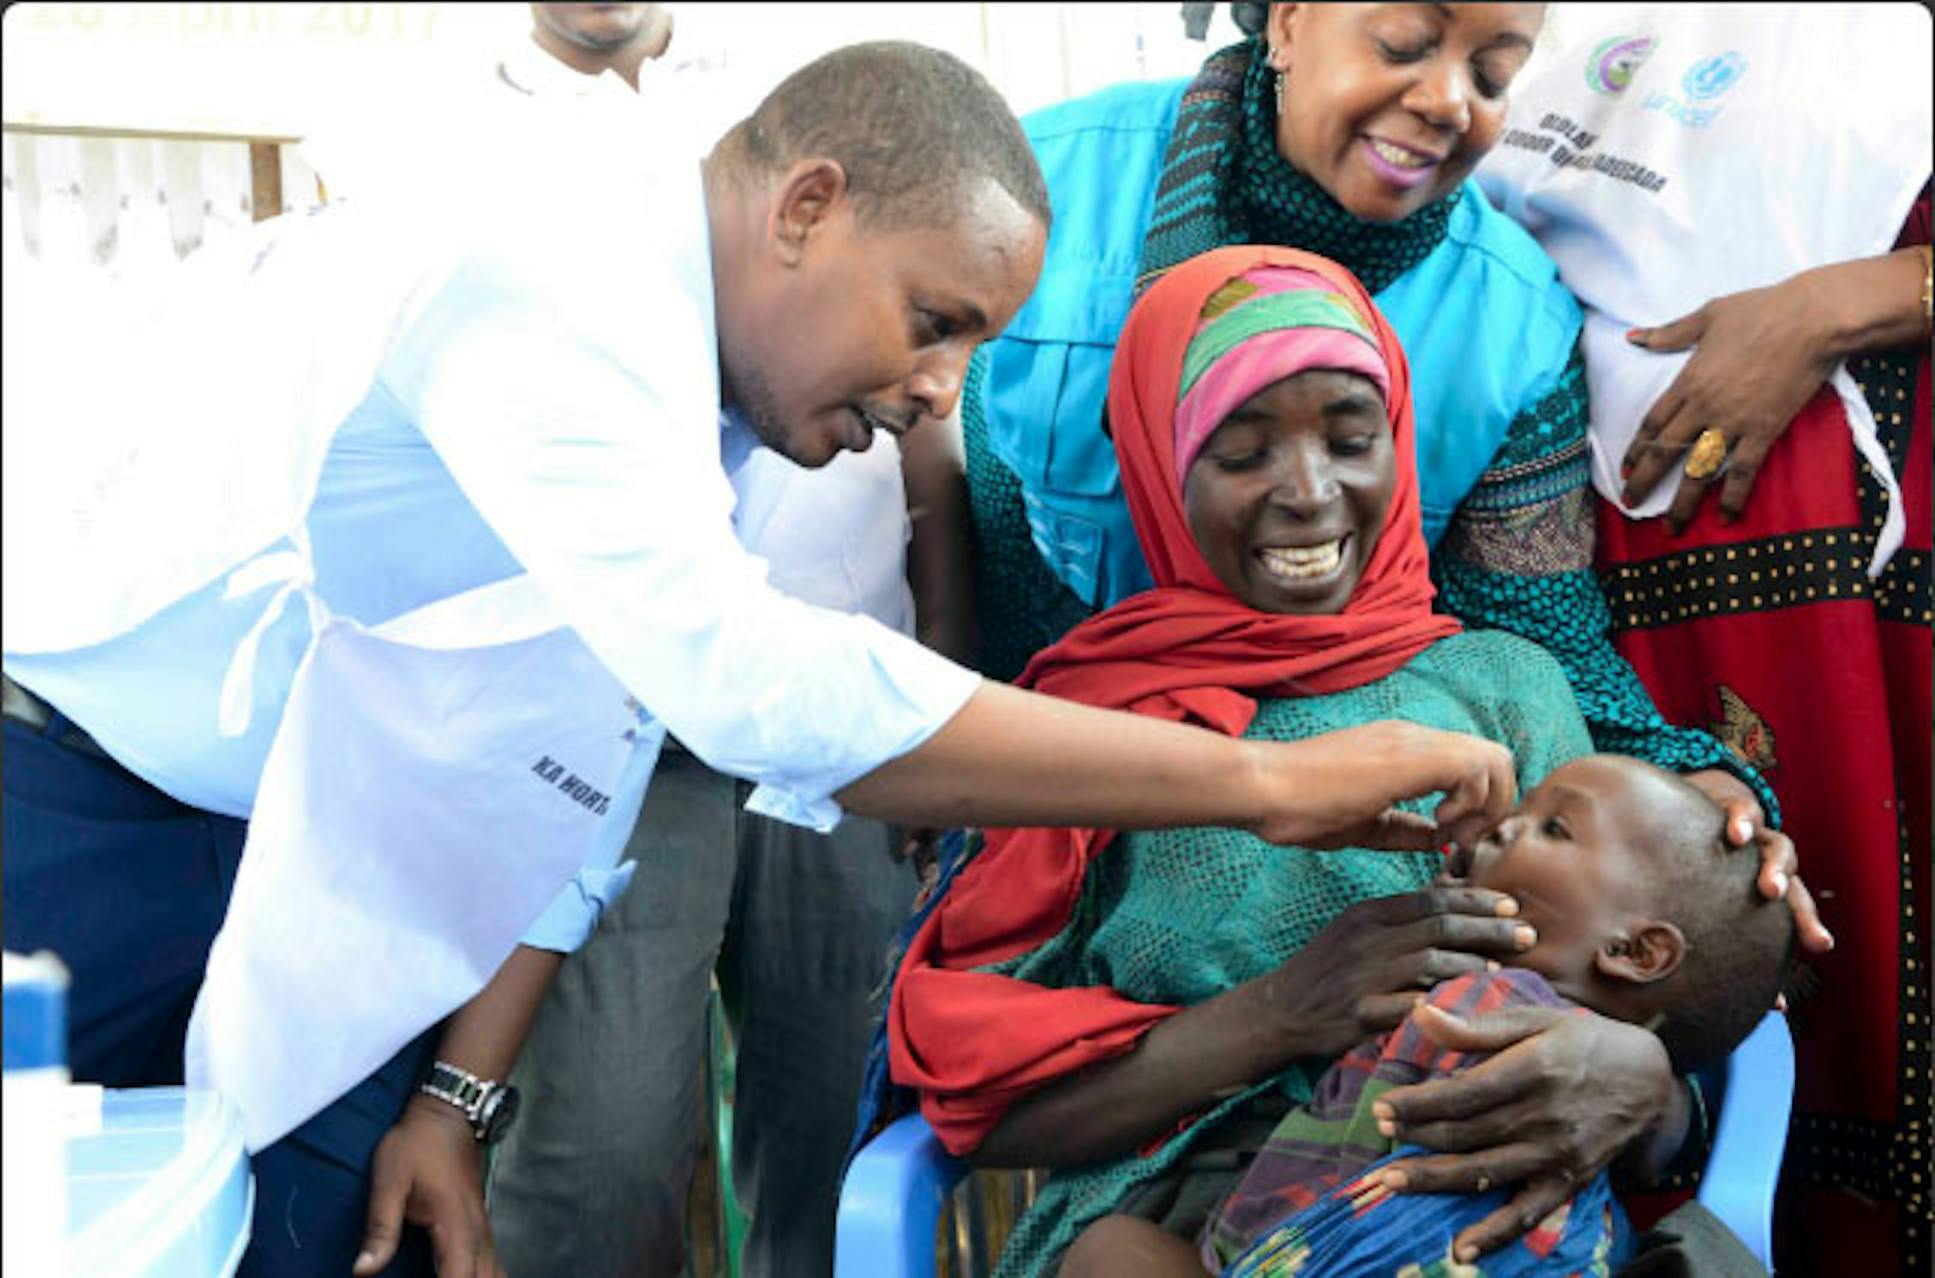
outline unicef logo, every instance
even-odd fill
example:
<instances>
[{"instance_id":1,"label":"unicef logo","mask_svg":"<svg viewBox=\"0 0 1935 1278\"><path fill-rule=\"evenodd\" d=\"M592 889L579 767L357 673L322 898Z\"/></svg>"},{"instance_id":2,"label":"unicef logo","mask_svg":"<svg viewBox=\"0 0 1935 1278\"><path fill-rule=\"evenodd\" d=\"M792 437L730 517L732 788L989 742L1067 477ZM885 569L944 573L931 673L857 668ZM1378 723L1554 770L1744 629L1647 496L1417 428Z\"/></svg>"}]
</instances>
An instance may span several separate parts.
<instances>
[{"instance_id":1,"label":"unicef logo","mask_svg":"<svg viewBox=\"0 0 1935 1278\"><path fill-rule=\"evenodd\" d=\"M1592 51L1586 69L1586 80L1592 90L1603 95L1615 96L1625 91L1640 67L1654 51L1658 41L1652 37L1622 37L1605 40Z\"/></svg>"},{"instance_id":2,"label":"unicef logo","mask_svg":"<svg viewBox=\"0 0 1935 1278\"><path fill-rule=\"evenodd\" d=\"M1682 79L1682 88L1691 99L1704 100L1715 98L1727 92L1738 80L1747 68L1746 59L1737 51L1729 51L1697 62Z\"/></svg>"}]
</instances>

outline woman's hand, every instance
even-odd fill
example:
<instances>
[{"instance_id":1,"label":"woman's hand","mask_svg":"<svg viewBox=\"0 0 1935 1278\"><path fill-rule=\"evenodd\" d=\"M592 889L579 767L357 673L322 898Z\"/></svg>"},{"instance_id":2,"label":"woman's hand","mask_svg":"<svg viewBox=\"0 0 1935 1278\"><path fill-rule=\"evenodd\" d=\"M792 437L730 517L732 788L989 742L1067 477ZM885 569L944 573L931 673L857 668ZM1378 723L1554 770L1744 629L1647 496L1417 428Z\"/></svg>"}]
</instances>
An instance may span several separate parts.
<instances>
[{"instance_id":1,"label":"woman's hand","mask_svg":"<svg viewBox=\"0 0 1935 1278\"><path fill-rule=\"evenodd\" d=\"M1721 482L1720 508L1724 518L1734 520L1744 511L1763 460L1799 411L1829 377L1838 359L1821 289L1834 287L1832 281L1809 271L1772 286L1719 297L1691 313L1661 327L1631 330L1627 340L1651 352L1695 351L1645 417L1622 462L1623 502L1630 507L1645 498L1671 472L1682 467L1695 439L1708 429L1718 430L1729 448L1724 471L1701 479L1683 473L1668 515L1676 532L1685 529L1711 483Z\"/></svg>"},{"instance_id":2,"label":"woman's hand","mask_svg":"<svg viewBox=\"0 0 1935 1278\"><path fill-rule=\"evenodd\" d=\"M1736 847L1756 843L1761 860L1760 891L1770 900L1786 898L1794 916L1797 934L1803 947L1818 954L1833 949L1833 936L1820 919L1817 906L1798 874L1798 857L1791 838L1766 825L1764 810L1752 790L1732 773L1720 768L1687 774L1685 778L1726 812L1726 838Z\"/></svg>"},{"instance_id":3,"label":"woman's hand","mask_svg":"<svg viewBox=\"0 0 1935 1278\"><path fill-rule=\"evenodd\" d=\"M1415 1019L1439 1044L1461 1051L1492 1051L1498 1054L1456 1077L1391 1090L1373 1104L1385 1135L1445 1152L1440 1156L1398 1160L1373 1176L1401 1192L1483 1192L1495 1185L1518 1185L1511 1201L1456 1236L1455 1255L1466 1262L1527 1232L1665 1115L1676 1086L1665 1050L1652 1032L1605 1017L1551 1008L1516 1007L1464 1020L1426 1005Z\"/></svg>"},{"instance_id":4,"label":"woman's hand","mask_svg":"<svg viewBox=\"0 0 1935 1278\"><path fill-rule=\"evenodd\" d=\"M1399 1023L1428 989L1443 980L1487 969L1492 955L1506 960L1537 943L1534 928L1517 920L1518 904L1506 895L1486 889L1460 886L1437 886L1424 891L1362 901L1343 911L1295 956L1251 984L1260 1015L1283 1027L1284 1063L1297 1056L1335 1056Z\"/></svg>"},{"instance_id":5,"label":"woman's hand","mask_svg":"<svg viewBox=\"0 0 1935 1278\"><path fill-rule=\"evenodd\" d=\"M372 1181L366 1238L351 1272L358 1276L379 1273L395 1256L404 1220L429 1230L438 1278L505 1278L497 1261L482 1198L482 1154L468 1123L451 1106L431 1098L415 1097L377 1147L372 1164Z\"/></svg>"},{"instance_id":6,"label":"woman's hand","mask_svg":"<svg viewBox=\"0 0 1935 1278\"><path fill-rule=\"evenodd\" d=\"M1365 901L1344 911L1296 956L1263 975L1173 1013L1144 1034L1133 1051L1068 1074L1018 1099L969 1157L982 1167L1070 1166L1120 1156L1175 1131L1178 1123L1282 1071L1300 1056L1332 1057L1399 1022L1424 991L1442 979L1486 968L1488 954L1511 956L1537 939L1515 919L1517 904L1496 891L1458 886Z\"/></svg>"}]
</instances>

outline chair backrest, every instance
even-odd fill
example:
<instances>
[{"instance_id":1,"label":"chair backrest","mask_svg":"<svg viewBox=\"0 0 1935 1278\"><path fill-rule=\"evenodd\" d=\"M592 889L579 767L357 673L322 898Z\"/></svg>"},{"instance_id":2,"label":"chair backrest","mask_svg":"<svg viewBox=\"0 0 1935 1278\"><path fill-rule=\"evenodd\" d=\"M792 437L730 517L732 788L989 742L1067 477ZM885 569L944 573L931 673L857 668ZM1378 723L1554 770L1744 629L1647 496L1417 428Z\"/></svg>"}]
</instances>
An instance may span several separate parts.
<instances>
[{"instance_id":1,"label":"chair backrest","mask_svg":"<svg viewBox=\"0 0 1935 1278\"><path fill-rule=\"evenodd\" d=\"M1795 1068L1792 1037L1784 1015L1770 1011L1751 1035L1729 1056L1711 1152L1698 1194L1699 1201L1726 1225L1772 1273L1772 1215L1790 1119Z\"/></svg>"}]
</instances>

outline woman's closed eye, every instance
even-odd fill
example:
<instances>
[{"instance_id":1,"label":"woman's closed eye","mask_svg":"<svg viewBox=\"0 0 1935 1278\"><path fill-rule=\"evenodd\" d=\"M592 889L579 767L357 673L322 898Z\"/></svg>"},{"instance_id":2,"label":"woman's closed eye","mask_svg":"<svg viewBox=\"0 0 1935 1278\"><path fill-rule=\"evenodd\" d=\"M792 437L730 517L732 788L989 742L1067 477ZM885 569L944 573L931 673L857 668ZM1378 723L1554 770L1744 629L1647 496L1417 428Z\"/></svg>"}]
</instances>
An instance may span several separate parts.
<instances>
[{"instance_id":1,"label":"woman's closed eye","mask_svg":"<svg viewBox=\"0 0 1935 1278\"><path fill-rule=\"evenodd\" d=\"M1227 473L1240 473L1256 469L1261 466L1267 457L1267 452L1261 449L1211 454L1211 460L1218 469Z\"/></svg>"},{"instance_id":2,"label":"woman's closed eye","mask_svg":"<svg viewBox=\"0 0 1935 1278\"><path fill-rule=\"evenodd\" d=\"M940 345L948 340L958 332L961 326L950 316L924 308L917 308L915 312L916 326L916 340L920 346Z\"/></svg>"},{"instance_id":3,"label":"woman's closed eye","mask_svg":"<svg viewBox=\"0 0 1935 1278\"><path fill-rule=\"evenodd\" d=\"M1525 55L1513 49L1502 52L1491 52L1474 59L1472 65L1474 83L1481 95L1491 100L1504 97L1514 78L1525 62Z\"/></svg>"},{"instance_id":4,"label":"woman's closed eye","mask_svg":"<svg viewBox=\"0 0 1935 1278\"><path fill-rule=\"evenodd\" d=\"M1425 58L1435 48L1435 42L1427 40L1423 41L1396 41L1373 37L1382 58L1389 62L1401 65L1415 63Z\"/></svg>"},{"instance_id":5,"label":"woman's closed eye","mask_svg":"<svg viewBox=\"0 0 1935 1278\"><path fill-rule=\"evenodd\" d=\"M1492 101L1504 97L1512 75L1474 60L1472 67L1472 83L1482 97ZM1437 50L1434 43L1421 44L1414 47L1394 46L1380 40L1377 44L1384 59L1395 65L1409 65L1423 61Z\"/></svg>"},{"instance_id":6,"label":"woman's closed eye","mask_svg":"<svg viewBox=\"0 0 1935 1278\"><path fill-rule=\"evenodd\" d=\"M1333 437L1330 444L1333 454L1344 457L1353 457L1366 455L1374 449L1379 437L1373 433L1352 433Z\"/></svg>"}]
</instances>

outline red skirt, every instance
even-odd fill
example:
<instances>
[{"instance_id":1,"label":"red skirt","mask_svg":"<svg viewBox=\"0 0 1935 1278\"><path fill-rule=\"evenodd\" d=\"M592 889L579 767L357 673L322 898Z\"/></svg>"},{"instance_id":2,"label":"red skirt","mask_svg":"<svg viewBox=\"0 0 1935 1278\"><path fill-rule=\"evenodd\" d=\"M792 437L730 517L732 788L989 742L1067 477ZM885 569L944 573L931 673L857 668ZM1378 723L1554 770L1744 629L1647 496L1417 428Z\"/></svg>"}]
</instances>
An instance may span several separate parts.
<instances>
[{"instance_id":1,"label":"red skirt","mask_svg":"<svg viewBox=\"0 0 1935 1278\"><path fill-rule=\"evenodd\" d=\"M1635 523L1599 502L1601 568L1622 654L1632 663L1668 721L1705 726L1763 773L1776 792L1807 883L1838 943L1831 954L1806 957L1790 1003L1798 1056L1796 1110L1776 1222L1782 1273L1840 1275L1930 1272L1930 1119L1929 928L1932 767L1931 474L1929 359L1873 356L1855 366L1897 468L1906 509L1907 541L1878 580L1866 574L1885 505L1853 446L1838 398L1826 387L1809 403L1768 458L1740 522L1723 525L1712 495L1684 534L1674 538L1664 518Z\"/></svg>"}]
</instances>

